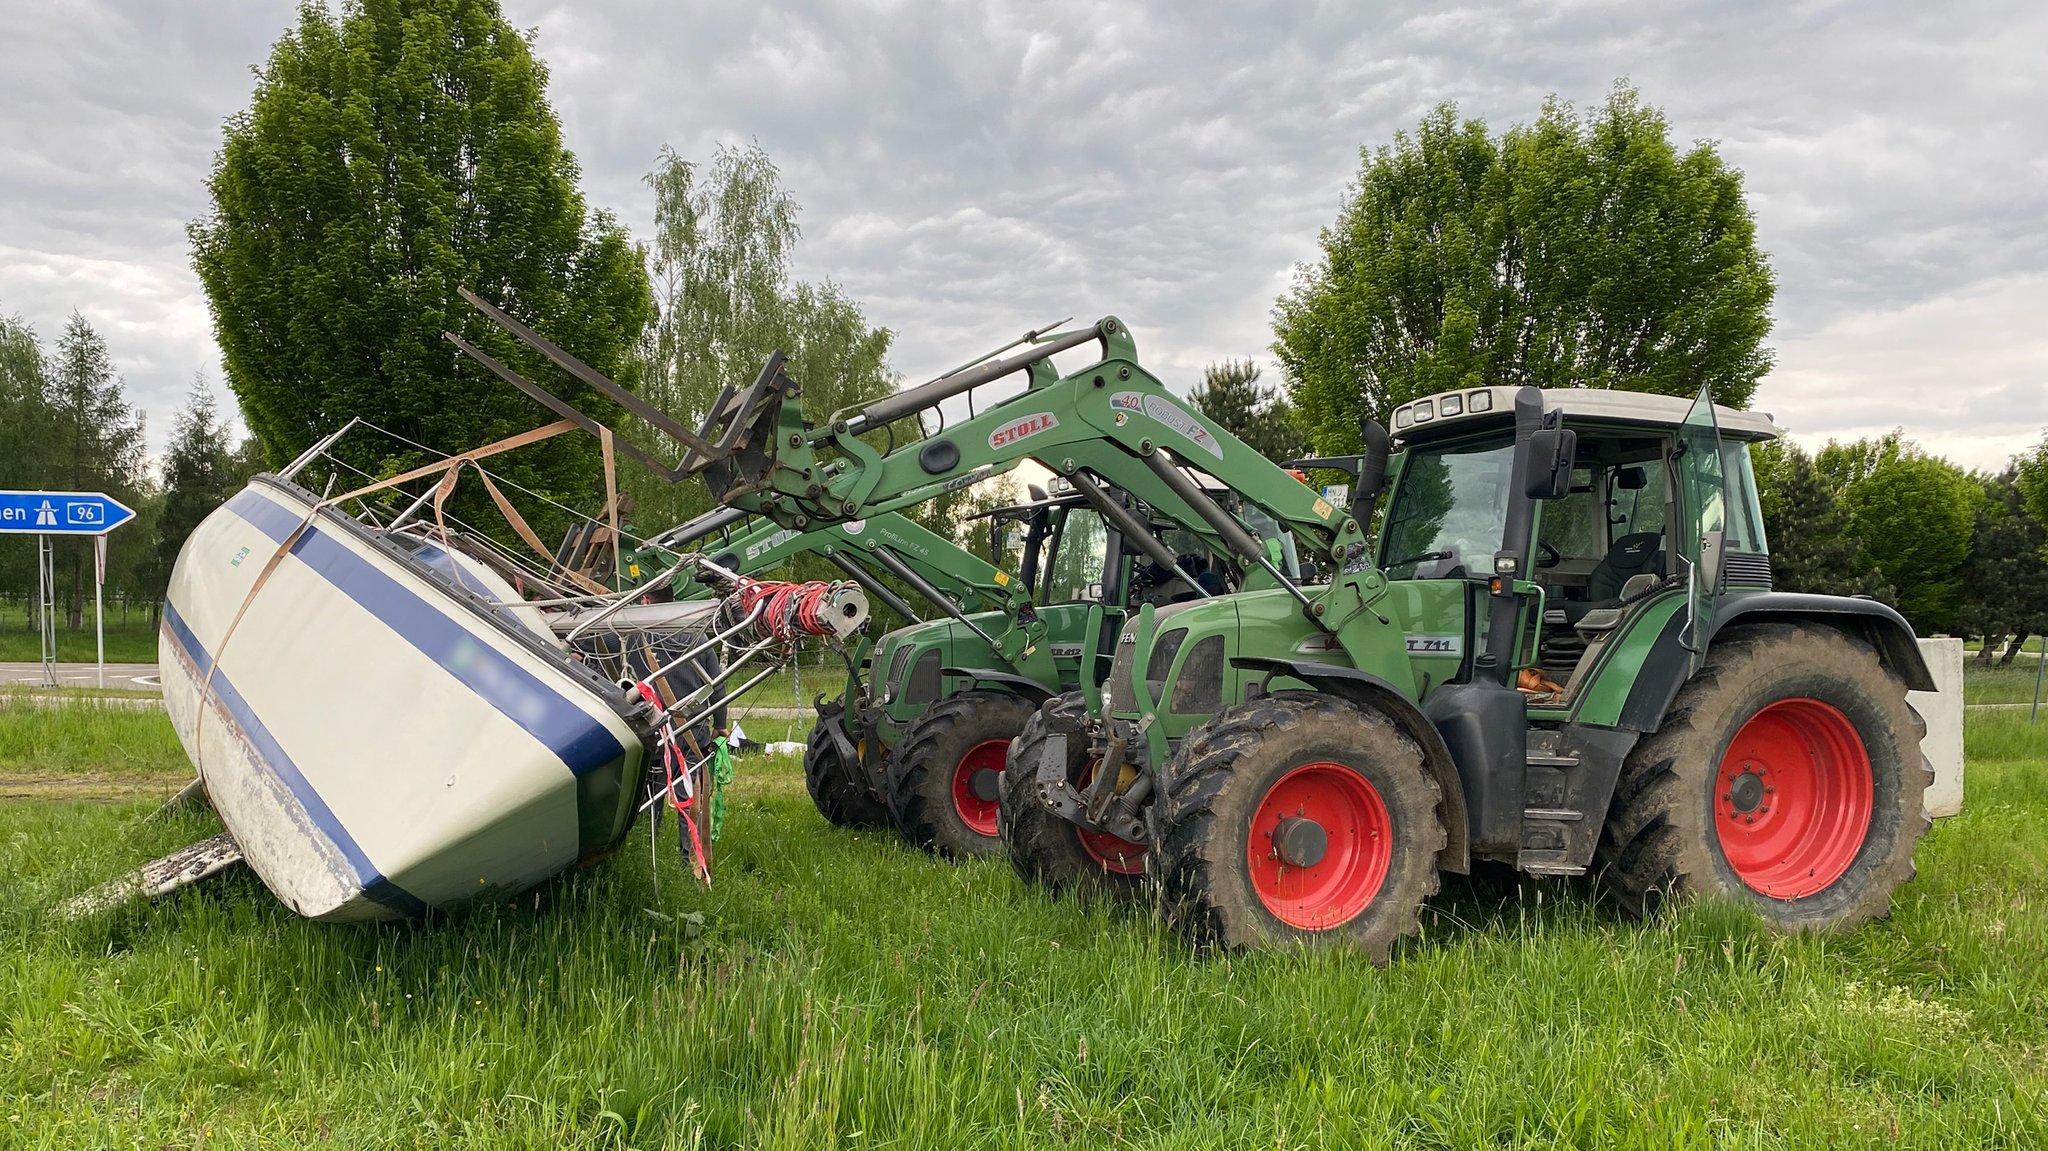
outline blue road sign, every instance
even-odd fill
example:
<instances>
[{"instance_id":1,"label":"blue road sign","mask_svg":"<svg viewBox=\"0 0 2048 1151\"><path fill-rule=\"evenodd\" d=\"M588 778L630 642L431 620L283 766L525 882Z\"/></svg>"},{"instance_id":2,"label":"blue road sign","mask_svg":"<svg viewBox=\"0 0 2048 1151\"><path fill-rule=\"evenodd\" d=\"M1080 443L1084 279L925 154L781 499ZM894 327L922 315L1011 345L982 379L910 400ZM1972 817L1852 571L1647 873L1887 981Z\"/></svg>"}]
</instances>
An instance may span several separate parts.
<instances>
[{"instance_id":1,"label":"blue road sign","mask_svg":"<svg viewBox=\"0 0 2048 1151\"><path fill-rule=\"evenodd\" d=\"M132 519L136 512L102 493L0 491L0 533L97 535L106 533Z\"/></svg>"}]
</instances>

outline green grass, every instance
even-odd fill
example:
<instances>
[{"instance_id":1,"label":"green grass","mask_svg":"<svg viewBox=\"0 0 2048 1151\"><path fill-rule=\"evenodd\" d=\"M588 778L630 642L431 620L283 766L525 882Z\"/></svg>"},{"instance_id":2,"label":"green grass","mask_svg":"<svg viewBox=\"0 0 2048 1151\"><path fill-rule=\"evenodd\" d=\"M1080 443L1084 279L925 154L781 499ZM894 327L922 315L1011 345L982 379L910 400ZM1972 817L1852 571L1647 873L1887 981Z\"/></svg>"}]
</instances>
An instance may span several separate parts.
<instances>
[{"instance_id":1,"label":"green grass","mask_svg":"<svg viewBox=\"0 0 2048 1151\"><path fill-rule=\"evenodd\" d=\"M158 658L157 631L148 624L145 613L133 610L127 627L120 626L118 613L107 619L105 631L106 660L111 663L156 663ZM9 617L6 627L0 627L0 662L34 662L41 658L40 642L35 628L24 626L20 617ZM96 658L96 641L89 611L83 628L74 631L58 626L56 633L58 662L92 663Z\"/></svg>"},{"instance_id":2,"label":"green grass","mask_svg":"<svg viewBox=\"0 0 2048 1151\"><path fill-rule=\"evenodd\" d=\"M166 778L189 779L194 772L164 713L157 707L138 707L87 699L60 704L53 700L32 703L9 693L0 696L0 778L100 779L142 782Z\"/></svg>"},{"instance_id":3,"label":"green grass","mask_svg":"<svg viewBox=\"0 0 2048 1151\"><path fill-rule=\"evenodd\" d=\"M1078 906L1024 886L997 860L953 867L899 846L890 836L829 829L810 808L794 761L744 760L714 889L701 891L678 870L670 828L651 861L644 827L613 860L518 899L419 926L331 927L293 918L246 873L77 925L54 919L54 902L212 828L204 817L150 820L146 803L0 802L0 1144L25 1146L892 1147L2041 1147L2048 1139L2048 732L2010 713L1973 714L1966 813L1935 828L1891 919L1844 938L1779 938L1728 909L1700 906L1647 927L1624 920L1580 884L1531 883L1509 892L1453 880L1426 917L1426 937L1383 970L1337 953L1211 958L1189 954L1146 907ZM10 706L0 714L0 752L14 771L88 762L146 787L175 786L187 771L158 714L60 715Z\"/></svg>"},{"instance_id":4,"label":"green grass","mask_svg":"<svg viewBox=\"0 0 2048 1151\"><path fill-rule=\"evenodd\" d=\"M1965 698L1967 703L2032 703L2035 694L2038 661L2029 660L2007 667L1979 664L1973 658L1965 663ZM2048 707L2048 690L2044 690L2043 703Z\"/></svg>"}]
</instances>

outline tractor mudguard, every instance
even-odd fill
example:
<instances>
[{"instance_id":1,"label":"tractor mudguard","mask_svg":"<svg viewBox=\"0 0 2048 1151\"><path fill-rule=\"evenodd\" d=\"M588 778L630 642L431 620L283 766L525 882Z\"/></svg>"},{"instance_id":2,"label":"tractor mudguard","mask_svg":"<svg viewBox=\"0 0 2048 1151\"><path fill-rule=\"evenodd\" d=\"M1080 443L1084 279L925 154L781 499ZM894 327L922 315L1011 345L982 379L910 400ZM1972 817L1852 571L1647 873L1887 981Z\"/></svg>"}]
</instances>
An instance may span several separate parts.
<instances>
[{"instance_id":1,"label":"tractor mudguard","mask_svg":"<svg viewBox=\"0 0 2048 1151\"><path fill-rule=\"evenodd\" d=\"M1469 871L1468 813L1462 780L1441 735L1419 707L1389 681L1354 668L1311 660L1275 657L1241 656L1230 661L1238 669L1292 678L1385 715L1421 748L1426 765L1439 785L1447 841L1439 854L1440 869L1462 875Z\"/></svg>"},{"instance_id":2,"label":"tractor mudguard","mask_svg":"<svg viewBox=\"0 0 2048 1151\"><path fill-rule=\"evenodd\" d=\"M1910 690L1931 691L1936 687L1919 650L1912 628L1896 610L1874 599L1787 592L1753 592L1726 596L1715 603L1708 647L1723 630L1739 623L1780 622L1808 622L1836 628L1871 645L1885 668L1901 678ZM1679 641L1685 625L1685 612L1675 614L1660 633L1623 706L1617 727L1644 733L1654 733L1687 677L1688 654Z\"/></svg>"},{"instance_id":3,"label":"tractor mudguard","mask_svg":"<svg viewBox=\"0 0 2048 1151\"><path fill-rule=\"evenodd\" d=\"M1027 676L992 669L941 667L940 671L941 677L958 677L967 679L973 682L1007 689L1028 700L1036 707L1041 707L1056 696L1056 691Z\"/></svg>"}]
</instances>

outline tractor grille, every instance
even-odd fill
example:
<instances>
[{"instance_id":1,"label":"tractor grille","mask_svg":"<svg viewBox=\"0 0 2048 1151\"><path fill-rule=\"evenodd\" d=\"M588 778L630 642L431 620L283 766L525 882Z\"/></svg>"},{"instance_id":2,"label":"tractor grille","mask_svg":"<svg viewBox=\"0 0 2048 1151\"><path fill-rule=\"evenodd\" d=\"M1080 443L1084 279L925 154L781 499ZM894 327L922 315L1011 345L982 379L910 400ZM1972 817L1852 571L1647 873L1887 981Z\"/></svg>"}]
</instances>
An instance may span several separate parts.
<instances>
[{"instance_id":1,"label":"tractor grille","mask_svg":"<svg viewBox=\"0 0 2048 1151\"><path fill-rule=\"evenodd\" d=\"M939 698L941 686L941 653L936 647L925 650L910 669L899 702L913 704L932 702Z\"/></svg>"},{"instance_id":2,"label":"tractor grille","mask_svg":"<svg viewBox=\"0 0 2048 1151\"><path fill-rule=\"evenodd\" d=\"M1726 586L1757 587L1767 590L1773 588L1773 576L1770 558L1766 555L1749 553L1729 552L1723 556L1723 581Z\"/></svg>"}]
</instances>

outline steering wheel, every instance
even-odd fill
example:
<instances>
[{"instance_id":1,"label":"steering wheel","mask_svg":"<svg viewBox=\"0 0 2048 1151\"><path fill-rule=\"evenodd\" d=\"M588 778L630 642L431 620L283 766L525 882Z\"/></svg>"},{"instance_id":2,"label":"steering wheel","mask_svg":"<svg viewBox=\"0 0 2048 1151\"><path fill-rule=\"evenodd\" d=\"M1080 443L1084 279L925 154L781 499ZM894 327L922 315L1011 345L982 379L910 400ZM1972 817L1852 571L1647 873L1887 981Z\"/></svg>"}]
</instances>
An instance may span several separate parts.
<instances>
[{"instance_id":1,"label":"steering wheel","mask_svg":"<svg viewBox=\"0 0 2048 1151\"><path fill-rule=\"evenodd\" d=\"M1558 549L1546 542L1539 541L1537 545L1540 553L1535 567L1543 569L1553 568L1561 562L1562 556Z\"/></svg>"}]
</instances>

